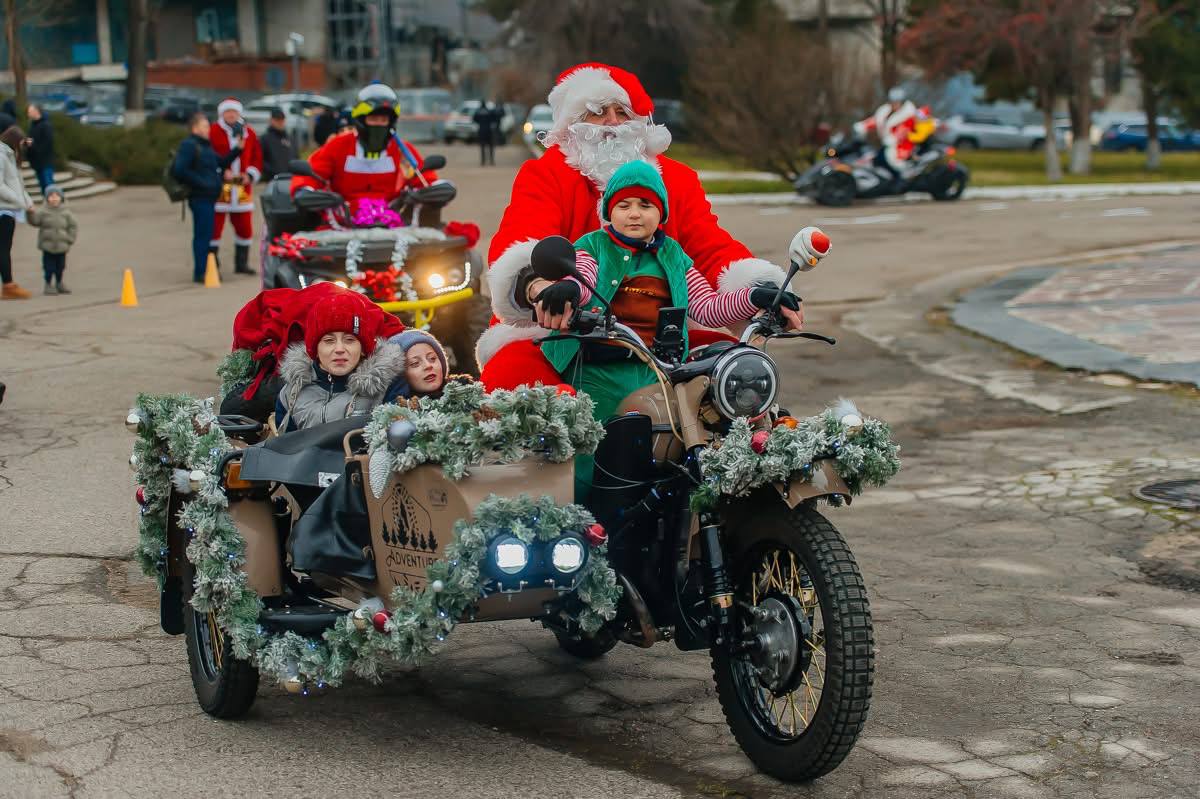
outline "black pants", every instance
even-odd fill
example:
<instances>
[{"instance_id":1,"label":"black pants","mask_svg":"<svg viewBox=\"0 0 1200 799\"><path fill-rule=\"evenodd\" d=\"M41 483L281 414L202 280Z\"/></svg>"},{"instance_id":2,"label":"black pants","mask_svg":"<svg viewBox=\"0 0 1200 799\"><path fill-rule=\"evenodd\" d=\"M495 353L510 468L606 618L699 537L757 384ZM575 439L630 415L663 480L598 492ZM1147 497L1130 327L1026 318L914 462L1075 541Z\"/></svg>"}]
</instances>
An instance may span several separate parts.
<instances>
[{"instance_id":1,"label":"black pants","mask_svg":"<svg viewBox=\"0 0 1200 799\"><path fill-rule=\"evenodd\" d=\"M7 215L0 215L0 281L6 284L13 282L11 252L16 221L14 217Z\"/></svg>"},{"instance_id":2,"label":"black pants","mask_svg":"<svg viewBox=\"0 0 1200 799\"><path fill-rule=\"evenodd\" d=\"M45 283L50 283L52 280L61 285L66 265L66 253L51 253L43 251L42 256L42 263Z\"/></svg>"},{"instance_id":3,"label":"black pants","mask_svg":"<svg viewBox=\"0 0 1200 799\"><path fill-rule=\"evenodd\" d=\"M493 139L487 138L481 136L479 140L480 148L481 165L495 165L495 143Z\"/></svg>"}]
</instances>

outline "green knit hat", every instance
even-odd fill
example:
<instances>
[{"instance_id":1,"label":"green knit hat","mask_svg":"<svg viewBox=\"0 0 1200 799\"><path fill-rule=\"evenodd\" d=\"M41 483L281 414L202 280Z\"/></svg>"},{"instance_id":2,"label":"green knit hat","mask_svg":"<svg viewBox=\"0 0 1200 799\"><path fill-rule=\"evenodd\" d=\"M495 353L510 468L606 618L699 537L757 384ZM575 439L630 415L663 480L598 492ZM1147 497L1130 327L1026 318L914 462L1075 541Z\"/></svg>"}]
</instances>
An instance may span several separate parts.
<instances>
[{"instance_id":1,"label":"green knit hat","mask_svg":"<svg viewBox=\"0 0 1200 799\"><path fill-rule=\"evenodd\" d=\"M641 188L649 190L658 201L661 213L660 224L666 224L668 215L668 204L666 187L660 175L653 165L641 160L635 160L622 165L613 175L608 182L601 200L601 219L605 222L609 221L609 208L622 197L618 195L630 196L630 192L625 190Z\"/></svg>"}]
</instances>

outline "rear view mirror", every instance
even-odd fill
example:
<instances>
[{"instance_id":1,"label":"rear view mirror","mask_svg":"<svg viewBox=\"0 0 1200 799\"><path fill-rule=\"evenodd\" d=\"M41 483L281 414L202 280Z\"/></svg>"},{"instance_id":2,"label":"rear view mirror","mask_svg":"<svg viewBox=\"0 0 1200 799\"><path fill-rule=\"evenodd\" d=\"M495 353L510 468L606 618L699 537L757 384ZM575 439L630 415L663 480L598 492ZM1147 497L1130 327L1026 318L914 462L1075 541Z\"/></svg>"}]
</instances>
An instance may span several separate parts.
<instances>
[{"instance_id":1,"label":"rear view mirror","mask_svg":"<svg viewBox=\"0 0 1200 799\"><path fill-rule=\"evenodd\" d=\"M567 238L560 236L550 236L538 242L531 253L530 262L535 274L542 279L556 281L571 276L578 277L575 266L575 247Z\"/></svg>"},{"instance_id":2,"label":"rear view mirror","mask_svg":"<svg viewBox=\"0 0 1200 799\"><path fill-rule=\"evenodd\" d=\"M445 157L441 155L430 155L424 159L422 166L422 170L437 170L445 168L447 162Z\"/></svg>"}]
</instances>

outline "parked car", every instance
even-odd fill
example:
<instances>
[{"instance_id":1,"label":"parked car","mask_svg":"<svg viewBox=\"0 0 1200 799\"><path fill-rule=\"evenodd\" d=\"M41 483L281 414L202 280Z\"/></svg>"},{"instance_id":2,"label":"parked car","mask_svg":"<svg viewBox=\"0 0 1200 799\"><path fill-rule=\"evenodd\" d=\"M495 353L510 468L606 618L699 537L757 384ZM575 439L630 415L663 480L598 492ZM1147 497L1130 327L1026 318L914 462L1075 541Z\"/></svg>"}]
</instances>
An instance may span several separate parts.
<instances>
[{"instance_id":1,"label":"parked car","mask_svg":"<svg viewBox=\"0 0 1200 799\"><path fill-rule=\"evenodd\" d=\"M1101 149L1113 151L1145 151L1148 143L1147 124L1117 124L1109 127L1101 136ZM1187 130L1173 123L1159 124L1158 139L1163 151L1193 151L1200 150L1200 132L1193 130Z\"/></svg>"},{"instance_id":2,"label":"parked car","mask_svg":"<svg viewBox=\"0 0 1200 799\"><path fill-rule=\"evenodd\" d=\"M397 90L399 109L397 124L397 131L406 139L416 142L432 142L444 140L446 121L454 107L452 96L448 91L441 89L427 88L425 89L405 89Z\"/></svg>"},{"instance_id":3,"label":"parked car","mask_svg":"<svg viewBox=\"0 0 1200 799\"><path fill-rule=\"evenodd\" d=\"M244 105L243 117L248 125L261 137L265 133L269 126L271 112L277 108L282 109L286 117L285 123L288 134L299 148L305 146L311 138L310 122L301 103L297 101L277 101L265 97Z\"/></svg>"},{"instance_id":4,"label":"parked car","mask_svg":"<svg viewBox=\"0 0 1200 799\"><path fill-rule=\"evenodd\" d=\"M1057 150L1065 150L1069 147L1072 140L1071 124L1069 119L1056 119L1054 123L1054 133ZM1022 132L1030 139L1030 149L1039 151L1043 148L1045 140L1045 127L1042 123L1023 126Z\"/></svg>"},{"instance_id":5,"label":"parked car","mask_svg":"<svg viewBox=\"0 0 1200 799\"><path fill-rule=\"evenodd\" d=\"M532 108L522 127L522 136L527 146L533 149L539 148L541 145L538 139L538 135L551 129L553 123L551 107L545 104L539 104Z\"/></svg>"},{"instance_id":6,"label":"parked car","mask_svg":"<svg viewBox=\"0 0 1200 799\"><path fill-rule=\"evenodd\" d=\"M477 126L474 120L474 114L479 110L480 100L466 100L454 111L449 114L445 122L444 139L447 143L458 141L472 142L476 140L477 134ZM506 104L501 104L504 112L500 120L500 142L507 142L515 125L515 120L511 108Z\"/></svg>"},{"instance_id":7,"label":"parked car","mask_svg":"<svg viewBox=\"0 0 1200 799\"><path fill-rule=\"evenodd\" d=\"M39 106L45 114L62 114L77 119L87 112L88 102L67 95L59 94L50 94L37 97L30 97L30 101Z\"/></svg>"},{"instance_id":8,"label":"parked car","mask_svg":"<svg viewBox=\"0 0 1200 799\"><path fill-rule=\"evenodd\" d=\"M685 112L681 101L672 99L653 99L654 110L653 117L655 122L666 126L672 135L672 139L679 141L686 140L689 134Z\"/></svg>"},{"instance_id":9,"label":"parked car","mask_svg":"<svg viewBox=\"0 0 1200 799\"><path fill-rule=\"evenodd\" d=\"M952 116L943 120L934 136L937 141L950 144L961 150L974 149L1030 149L1036 137L1020 114L1002 115L998 113L980 111L969 114ZM1044 139L1044 129L1039 133Z\"/></svg>"},{"instance_id":10,"label":"parked car","mask_svg":"<svg viewBox=\"0 0 1200 799\"><path fill-rule=\"evenodd\" d=\"M152 104L156 106L156 115L162 120L185 125L193 115L202 110L201 102L197 98L186 96L169 96L147 101L147 109L150 110Z\"/></svg>"},{"instance_id":11,"label":"parked car","mask_svg":"<svg viewBox=\"0 0 1200 799\"><path fill-rule=\"evenodd\" d=\"M125 123L124 104L119 98L105 98L96 101L91 104L80 118L81 123L91 126L104 127L121 126Z\"/></svg>"}]
</instances>

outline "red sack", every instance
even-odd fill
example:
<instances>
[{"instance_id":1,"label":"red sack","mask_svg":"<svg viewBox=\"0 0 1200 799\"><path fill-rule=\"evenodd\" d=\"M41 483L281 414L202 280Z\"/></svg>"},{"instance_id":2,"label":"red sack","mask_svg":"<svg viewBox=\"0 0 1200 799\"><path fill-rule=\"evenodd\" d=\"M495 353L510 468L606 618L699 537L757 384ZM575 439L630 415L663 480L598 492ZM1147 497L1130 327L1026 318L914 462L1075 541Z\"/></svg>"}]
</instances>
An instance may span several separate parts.
<instances>
[{"instance_id":1,"label":"red sack","mask_svg":"<svg viewBox=\"0 0 1200 799\"><path fill-rule=\"evenodd\" d=\"M254 378L242 395L245 400L252 400L263 381L274 373L288 346L295 342L304 340L304 325L308 312L316 302L333 294L344 293L360 299L363 306L363 314L379 314L379 336L386 338L404 330L404 325L398 318L383 311L364 296L329 282L321 282L303 289L284 288L264 290L244 306L234 318L232 350L249 349L257 365Z\"/></svg>"}]
</instances>

